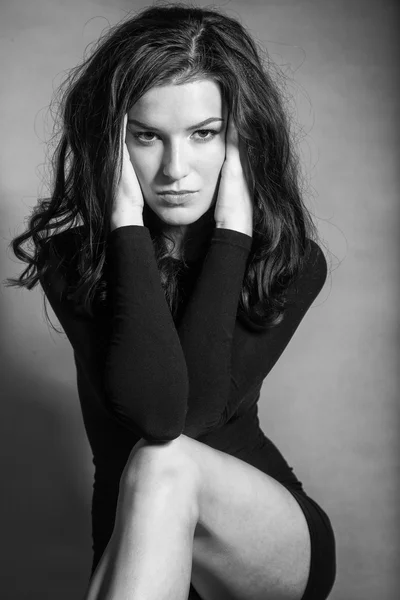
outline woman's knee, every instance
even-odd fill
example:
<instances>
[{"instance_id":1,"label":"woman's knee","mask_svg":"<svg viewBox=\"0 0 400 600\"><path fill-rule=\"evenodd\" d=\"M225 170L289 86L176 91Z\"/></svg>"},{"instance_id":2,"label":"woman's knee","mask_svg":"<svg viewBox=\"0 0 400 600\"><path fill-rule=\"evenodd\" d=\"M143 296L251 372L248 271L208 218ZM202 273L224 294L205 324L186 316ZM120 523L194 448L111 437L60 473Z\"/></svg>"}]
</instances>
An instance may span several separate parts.
<instances>
[{"instance_id":1,"label":"woman's knee","mask_svg":"<svg viewBox=\"0 0 400 600\"><path fill-rule=\"evenodd\" d=\"M188 445L186 436L181 436L168 442L158 443L151 443L142 438L132 449L121 478L126 486L150 485L154 484L158 486L171 486L177 490L178 486L183 492L195 494L199 483L199 469L191 454L187 451Z\"/></svg>"}]
</instances>

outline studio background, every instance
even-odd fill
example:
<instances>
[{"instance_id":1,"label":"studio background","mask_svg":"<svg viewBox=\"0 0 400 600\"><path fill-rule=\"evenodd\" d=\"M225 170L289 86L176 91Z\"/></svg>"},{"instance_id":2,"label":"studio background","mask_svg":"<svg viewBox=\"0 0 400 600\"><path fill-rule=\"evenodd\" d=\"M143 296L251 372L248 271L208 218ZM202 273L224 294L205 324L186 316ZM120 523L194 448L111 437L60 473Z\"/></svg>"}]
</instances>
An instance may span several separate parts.
<instances>
[{"instance_id":1,"label":"studio background","mask_svg":"<svg viewBox=\"0 0 400 600\"><path fill-rule=\"evenodd\" d=\"M336 534L338 573L331 600L395 600L398 596L399 475L398 412L399 167L398 62L399 13L394 0L308 0L244 1L220 3L219 7L229 15L238 17L286 73L296 106L295 117L302 132L302 152L309 188L306 203L316 218L331 272L327 283L264 384L259 405L261 427L282 452L308 492L329 514ZM67 338L52 331L45 322L41 287L31 291L1 286L1 374L0 462L2 478L1 509L1 587L7 600L79 599L86 587L91 563L90 513L93 467L79 407L72 350ZM0 7L1 122L0 165L0 280L19 274L23 267L6 247L12 238L24 230L24 220L45 190L45 141L49 139L48 108L54 90L70 68L79 63L87 46L106 28L122 19L127 12L145 6L147 2L71 0L2 0ZM58 322L48 305L49 316L58 327Z\"/></svg>"}]
</instances>

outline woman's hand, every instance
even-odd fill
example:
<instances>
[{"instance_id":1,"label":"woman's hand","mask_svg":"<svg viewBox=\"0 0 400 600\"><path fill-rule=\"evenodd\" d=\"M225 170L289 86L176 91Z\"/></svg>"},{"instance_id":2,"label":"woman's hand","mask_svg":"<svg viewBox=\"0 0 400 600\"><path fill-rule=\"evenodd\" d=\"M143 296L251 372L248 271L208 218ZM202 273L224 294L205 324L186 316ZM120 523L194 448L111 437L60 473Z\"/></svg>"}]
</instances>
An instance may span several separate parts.
<instances>
[{"instance_id":1,"label":"woman's hand","mask_svg":"<svg viewBox=\"0 0 400 600\"><path fill-rule=\"evenodd\" d=\"M240 158L239 137L231 114L229 114L226 136L226 151L225 160L222 168L217 200L214 213L215 222L217 227L232 229L246 234L252 237L253 225L253 204L245 175L245 170Z\"/></svg>"},{"instance_id":2,"label":"woman's hand","mask_svg":"<svg viewBox=\"0 0 400 600\"><path fill-rule=\"evenodd\" d=\"M122 170L112 210L111 221L111 229L125 225L134 225L138 224L143 225L143 212L144 200L141 188L131 161L126 143L126 137L128 116L126 113L121 134L123 137Z\"/></svg>"}]
</instances>

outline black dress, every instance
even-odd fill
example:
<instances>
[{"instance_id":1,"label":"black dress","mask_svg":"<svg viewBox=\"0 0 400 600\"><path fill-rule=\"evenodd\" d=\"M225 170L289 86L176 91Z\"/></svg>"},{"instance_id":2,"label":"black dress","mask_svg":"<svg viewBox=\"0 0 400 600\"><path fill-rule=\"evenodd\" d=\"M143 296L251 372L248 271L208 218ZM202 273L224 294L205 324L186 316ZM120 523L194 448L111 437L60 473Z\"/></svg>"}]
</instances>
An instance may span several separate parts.
<instances>
[{"instance_id":1,"label":"black dress","mask_svg":"<svg viewBox=\"0 0 400 600\"><path fill-rule=\"evenodd\" d=\"M239 296L252 240L250 236L230 229L214 228L205 257L190 264L181 281L184 300L174 320L162 288L149 229L144 226L133 225L116 228L108 235L105 272L109 283L110 302L108 310L99 310L93 318L83 316L66 296L71 256L79 249L79 227L55 235L57 253L66 259L59 268L51 268L40 281L46 295L73 348L77 374L77 385L85 428L92 451L95 470L92 505L93 573L112 534L118 495L119 480L132 448L141 437L154 442L173 440L182 433L221 451L237 457L275 478L290 491L304 512L311 535L311 570L303 600L325 600L333 586L336 570L334 535L329 518L319 505L305 493L301 484L280 452L260 428L257 405L263 381L286 347L302 319L323 286L327 275L327 264L323 253L317 244L310 239L308 261L299 278L289 287L288 302L283 321L269 331L252 325L238 311ZM190 599L200 598L191 585ZM57 264L53 255L49 257L50 265Z\"/></svg>"}]
</instances>

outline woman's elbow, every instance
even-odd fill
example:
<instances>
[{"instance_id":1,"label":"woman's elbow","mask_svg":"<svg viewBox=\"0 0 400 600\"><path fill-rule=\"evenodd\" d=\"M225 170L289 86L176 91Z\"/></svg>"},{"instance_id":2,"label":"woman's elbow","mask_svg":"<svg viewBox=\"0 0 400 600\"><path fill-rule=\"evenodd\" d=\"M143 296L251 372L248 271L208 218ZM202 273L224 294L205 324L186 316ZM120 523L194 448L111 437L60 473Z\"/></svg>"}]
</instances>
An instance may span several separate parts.
<instances>
[{"instance_id":1,"label":"woman's elbow","mask_svg":"<svg viewBox=\"0 0 400 600\"><path fill-rule=\"evenodd\" d=\"M181 397L178 402L176 397L168 399L164 398L163 402L157 406L152 406L147 402L141 402L142 410L138 410L139 399L135 400L131 395L129 404L116 402L108 396L106 400L106 407L109 414L122 425L141 437L150 442L167 442L177 438L181 435L185 426L187 399L186 395Z\"/></svg>"}]
</instances>

